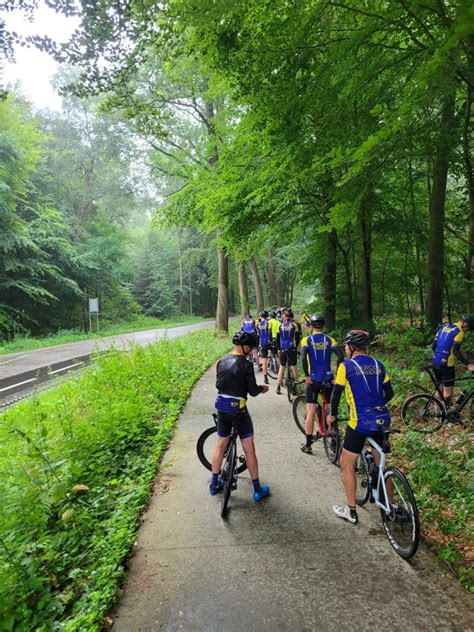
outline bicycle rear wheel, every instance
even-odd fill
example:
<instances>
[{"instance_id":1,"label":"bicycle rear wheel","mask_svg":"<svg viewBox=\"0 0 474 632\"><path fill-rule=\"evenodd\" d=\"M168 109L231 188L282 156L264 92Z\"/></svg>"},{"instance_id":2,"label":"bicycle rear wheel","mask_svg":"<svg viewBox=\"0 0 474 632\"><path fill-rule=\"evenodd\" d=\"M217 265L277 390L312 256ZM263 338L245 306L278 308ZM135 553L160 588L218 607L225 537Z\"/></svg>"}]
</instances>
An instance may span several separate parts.
<instances>
[{"instance_id":1,"label":"bicycle rear wheel","mask_svg":"<svg viewBox=\"0 0 474 632\"><path fill-rule=\"evenodd\" d=\"M418 511L414 495L405 476L397 468L391 468L384 471L384 479L390 499L391 510L389 515L384 509L380 509L383 524L388 540L396 552L404 559L409 559L415 554L418 548L420 536L420 528Z\"/></svg>"},{"instance_id":2,"label":"bicycle rear wheel","mask_svg":"<svg viewBox=\"0 0 474 632\"><path fill-rule=\"evenodd\" d=\"M419 393L408 398L403 404L401 412L402 420L408 428L421 433L431 433L440 429L444 424L446 417L446 409L442 401L435 396L427 393Z\"/></svg>"},{"instance_id":3,"label":"bicycle rear wheel","mask_svg":"<svg viewBox=\"0 0 474 632\"><path fill-rule=\"evenodd\" d=\"M274 355L270 355L267 372L269 377L273 379L277 379L279 368L279 363L278 358Z\"/></svg>"},{"instance_id":4,"label":"bicycle rear wheel","mask_svg":"<svg viewBox=\"0 0 474 632\"><path fill-rule=\"evenodd\" d=\"M368 501L371 491L371 484L368 465L364 453L359 455L355 465L356 483L356 503L358 506L362 506Z\"/></svg>"},{"instance_id":5,"label":"bicycle rear wheel","mask_svg":"<svg viewBox=\"0 0 474 632\"><path fill-rule=\"evenodd\" d=\"M304 395L300 395L294 399L293 404L293 416L296 424L299 430L305 435L306 408L306 403Z\"/></svg>"},{"instance_id":6,"label":"bicycle rear wheel","mask_svg":"<svg viewBox=\"0 0 474 632\"><path fill-rule=\"evenodd\" d=\"M215 441L214 436L217 430L216 426L209 428L201 434L197 442L196 448L198 457L203 466L210 471L212 470L211 463L212 452L213 452L215 445ZM239 463L237 470L238 473L245 471L247 467L245 457L244 455L237 456Z\"/></svg>"},{"instance_id":7,"label":"bicycle rear wheel","mask_svg":"<svg viewBox=\"0 0 474 632\"><path fill-rule=\"evenodd\" d=\"M224 482L221 501L221 517L226 519L228 510L228 505L231 493L234 474L236 463L236 446L235 441L231 441L231 444L224 462L224 466L222 472L222 478Z\"/></svg>"},{"instance_id":8,"label":"bicycle rear wheel","mask_svg":"<svg viewBox=\"0 0 474 632\"><path fill-rule=\"evenodd\" d=\"M333 423L333 424L331 429L327 428L325 436L324 434L323 439L324 446L328 459L332 464L336 465L339 457L340 442L340 438L338 426L337 422Z\"/></svg>"}]
</instances>

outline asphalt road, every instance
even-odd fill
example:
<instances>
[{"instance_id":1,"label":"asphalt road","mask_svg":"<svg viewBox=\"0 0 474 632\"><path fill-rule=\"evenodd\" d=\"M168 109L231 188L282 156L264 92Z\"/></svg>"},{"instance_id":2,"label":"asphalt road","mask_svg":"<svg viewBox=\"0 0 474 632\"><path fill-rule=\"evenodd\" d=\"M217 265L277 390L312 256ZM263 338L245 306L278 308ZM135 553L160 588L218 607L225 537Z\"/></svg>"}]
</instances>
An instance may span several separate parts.
<instances>
[{"instance_id":1,"label":"asphalt road","mask_svg":"<svg viewBox=\"0 0 474 632\"><path fill-rule=\"evenodd\" d=\"M252 486L247 473L240 476L238 490L231 495L229 518L224 522L219 515L220 496L210 497L207 491L209 475L196 458L195 445L199 434L210 425L215 393L213 368L198 383L182 415L179 428L167 452L148 511L145 513L130 565L128 580L115 615L114 632L188 631L193 632L314 631L439 632L473 630L472 599L447 573L443 573L431 552L422 547L410 564L396 555L385 536L377 510L372 505L359 510L359 525L353 526L335 517L331 505L344 501L339 469L329 463L320 442L310 457L299 450L303 437L295 426L286 396L276 396L273 383L271 392L250 400L249 406L254 422L262 483L271 485L272 496L256 506L251 497Z\"/></svg>"},{"instance_id":2,"label":"asphalt road","mask_svg":"<svg viewBox=\"0 0 474 632\"><path fill-rule=\"evenodd\" d=\"M112 336L30 351L0 356L0 407L15 399L18 393L30 392L53 377L66 375L68 371L82 368L91 361L93 354L100 352L105 352L112 347L126 351L133 345L146 346L166 336L170 338L183 335L197 329L214 327L214 320L166 329L155 329Z\"/></svg>"}]
</instances>

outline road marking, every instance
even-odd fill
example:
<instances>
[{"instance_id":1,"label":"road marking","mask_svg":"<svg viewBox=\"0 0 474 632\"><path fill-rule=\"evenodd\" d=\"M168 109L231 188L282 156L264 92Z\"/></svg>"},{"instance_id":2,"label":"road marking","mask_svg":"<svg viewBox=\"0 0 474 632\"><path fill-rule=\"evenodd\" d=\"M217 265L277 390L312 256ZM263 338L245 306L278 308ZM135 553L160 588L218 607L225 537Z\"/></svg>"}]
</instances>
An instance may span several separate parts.
<instances>
[{"instance_id":1,"label":"road marking","mask_svg":"<svg viewBox=\"0 0 474 632\"><path fill-rule=\"evenodd\" d=\"M3 362L0 362L0 365L3 365L13 361L19 360L20 359L26 357L26 355L22 355Z\"/></svg>"},{"instance_id":2,"label":"road marking","mask_svg":"<svg viewBox=\"0 0 474 632\"><path fill-rule=\"evenodd\" d=\"M50 372L51 375L59 372L67 370L80 365L84 364L85 363L81 361L76 363Z\"/></svg>"},{"instance_id":3,"label":"road marking","mask_svg":"<svg viewBox=\"0 0 474 632\"><path fill-rule=\"evenodd\" d=\"M10 386L6 387L0 389L0 392L4 392L5 391L31 382L36 381L37 378L33 378L19 383L14 384Z\"/></svg>"}]
</instances>

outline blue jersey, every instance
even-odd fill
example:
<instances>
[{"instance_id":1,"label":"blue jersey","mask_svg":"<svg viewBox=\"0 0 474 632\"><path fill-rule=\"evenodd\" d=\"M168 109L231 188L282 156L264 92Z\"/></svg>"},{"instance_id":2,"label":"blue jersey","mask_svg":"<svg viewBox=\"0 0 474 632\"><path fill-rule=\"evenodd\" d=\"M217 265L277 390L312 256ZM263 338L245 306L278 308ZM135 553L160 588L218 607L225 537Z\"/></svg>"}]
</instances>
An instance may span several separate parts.
<instances>
[{"instance_id":1,"label":"blue jersey","mask_svg":"<svg viewBox=\"0 0 474 632\"><path fill-rule=\"evenodd\" d=\"M390 381L383 364L373 358L363 354L359 354L354 357L341 363L337 372L335 384L345 387L346 400L350 409L350 417L348 426L356 430L367 434L375 432L390 425L390 414L384 403L384 392L383 385Z\"/></svg>"},{"instance_id":2,"label":"blue jersey","mask_svg":"<svg viewBox=\"0 0 474 632\"><path fill-rule=\"evenodd\" d=\"M332 350L337 344L335 339L323 333L314 333L303 339L300 349L307 348L307 354L308 370L311 380L316 381L330 381L334 378L330 366Z\"/></svg>"},{"instance_id":3,"label":"blue jersey","mask_svg":"<svg viewBox=\"0 0 474 632\"><path fill-rule=\"evenodd\" d=\"M453 347L455 343L461 343L464 336L461 326L461 322L454 324L448 324L440 328L439 329L435 338L434 344L435 348L432 364L438 368L447 366L450 367L455 365L455 358L453 352Z\"/></svg>"},{"instance_id":4,"label":"blue jersey","mask_svg":"<svg viewBox=\"0 0 474 632\"><path fill-rule=\"evenodd\" d=\"M242 322L242 330L248 333L256 334L255 333L255 321L251 318L244 318Z\"/></svg>"},{"instance_id":5,"label":"blue jersey","mask_svg":"<svg viewBox=\"0 0 474 632\"><path fill-rule=\"evenodd\" d=\"M259 337L259 342L261 346L266 346L270 344L270 327L269 323L265 318L257 323L256 327L257 333Z\"/></svg>"},{"instance_id":6,"label":"blue jersey","mask_svg":"<svg viewBox=\"0 0 474 632\"><path fill-rule=\"evenodd\" d=\"M296 331L297 333L296 325L292 322L283 322L280 326L279 330L280 340L280 350L285 351L291 348L296 347Z\"/></svg>"}]
</instances>

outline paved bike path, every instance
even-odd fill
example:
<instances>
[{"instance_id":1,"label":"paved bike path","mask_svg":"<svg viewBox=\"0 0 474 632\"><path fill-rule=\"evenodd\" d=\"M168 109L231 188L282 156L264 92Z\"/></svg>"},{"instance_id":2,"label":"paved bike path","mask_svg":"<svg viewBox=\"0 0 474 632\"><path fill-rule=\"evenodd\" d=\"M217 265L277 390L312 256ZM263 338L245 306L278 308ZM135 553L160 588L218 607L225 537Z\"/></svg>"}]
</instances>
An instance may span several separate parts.
<instances>
[{"instance_id":1,"label":"paved bike path","mask_svg":"<svg viewBox=\"0 0 474 632\"><path fill-rule=\"evenodd\" d=\"M276 396L274 383L270 393L251 398L249 406L254 422L262 482L271 486L272 496L256 506L251 499L252 485L247 473L240 476L238 490L231 495L228 521L219 518L220 497L207 494L208 473L198 461L194 447L199 434L213 423L211 417L215 395L213 367L199 380L181 417L180 426L167 452L148 511L144 516L126 584L115 615L114 632L146 632L183 630L192 632L315 631L425 631L473 631L471 597L450 578L439 573L433 555L421 547L413 563L407 563L396 555L385 536L378 512L373 506L359 510L359 524L355 527L333 516L332 503L344 501L339 469L329 463L319 441L311 457L298 450L303 437L294 424L286 395Z\"/></svg>"}]
</instances>

